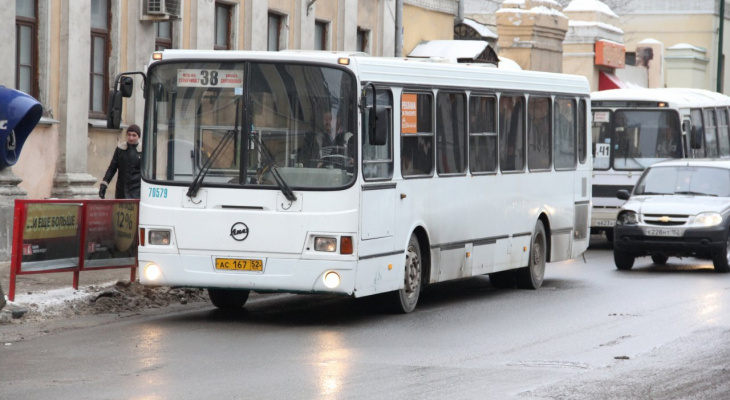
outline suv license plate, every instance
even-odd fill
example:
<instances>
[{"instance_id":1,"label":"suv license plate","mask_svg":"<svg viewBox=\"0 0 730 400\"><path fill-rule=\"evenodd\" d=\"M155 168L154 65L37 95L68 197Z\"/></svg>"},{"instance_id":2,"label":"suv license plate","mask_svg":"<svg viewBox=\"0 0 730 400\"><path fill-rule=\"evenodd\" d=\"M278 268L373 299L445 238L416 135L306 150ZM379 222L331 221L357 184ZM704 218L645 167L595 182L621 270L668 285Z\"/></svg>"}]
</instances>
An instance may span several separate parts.
<instances>
[{"instance_id":1,"label":"suv license plate","mask_svg":"<svg viewBox=\"0 0 730 400\"><path fill-rule=\"evenodd\" d=\"M237 259L219 258L215 258L215 268L218 270L226 270L249 271L263 271L263 265L262 260L256 259Z\"/></svg>"},{"instance_id":2,"label":"suv license plate","mask_svg":"<svg viewBox=\"0 0 730 400\"><path fill-rule=\"evenodd\" d=\"M673 237L681 237L683 234L683 230L679 229L663 228L645 228L645 235L650 236Z\"/></svg>"},{"instance_id":3,"label":"suv license plate","mask_svg":"<svg viewBox=\"0 0 730 400\"><path fill-rule=\"evenodd\" d=\"M596 222L596 226L601 227L614 227L616 223L616 221L614 220L597 220Z\"/></svg>"}]
</instances>

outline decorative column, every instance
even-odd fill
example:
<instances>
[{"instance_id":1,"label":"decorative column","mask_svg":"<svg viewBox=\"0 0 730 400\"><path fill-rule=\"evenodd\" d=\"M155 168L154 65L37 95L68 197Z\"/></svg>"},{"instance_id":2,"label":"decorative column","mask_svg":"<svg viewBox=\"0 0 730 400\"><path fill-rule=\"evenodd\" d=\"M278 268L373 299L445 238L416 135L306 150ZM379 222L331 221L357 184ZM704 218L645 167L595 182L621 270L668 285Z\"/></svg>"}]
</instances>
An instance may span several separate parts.
<instances>
[{"instance_id":1,"label":"decorative column","mask_svg":"<svg viewBox=\"0 0 730 400\"><path fill-rule=\"evenodd\" d=\"M295 4L294 17L295 21L291 24L294 31L293 40L293 49L310 50L314 48L314 38L315 16L316 3L307 8L307 5L310 0L296 0L299 1Z\"/></svg>"},{"instance_id":2,"label":"decorative column","mask_svg":"<svg viewBox=\"0 0 730 400\"><path fill-rule=\"evenodd\" d=\"M339 6L338 6L337 41L335 50L340 51L355 51L357 47L358 7L357 0L339 0Z\"/></svg>"},{"instance_id":3,"label":"decorative column","mask_svg":"<svg viewBox=\"0 0 730 400\"><path fill-rule=\"evenodd\" d=\"M244 50L267 51L268 18L268 0L244 0L245 4L244 41Z\"/></svg>"},{"instance_id":4,"label":"decorative column","mask_svg":"<svg viewBox=\"0 0 730 400\"><path fill-rule=\"evenodd\" d=\"M535 70L553 72L562 72L563 41L568 30L568 19L562 12L562 7L556 2L552 0L525 0L519 1L504 2L501 9L496 12L497 28L499 37L498 46L500 50L499 55L510 59L516 62L525 70Z\"/></svg>"},{"instance_id":5,"label":"decorative column","mask_svg":"<svg viewBox=\"0 0 730 400\"><path fill-rule=\"evenodd\" d=\"M96 182L96 178L87 173L88 147L89 82L90 66L88 61L90 57L90 17L91 13L89 0L77 0L61 2L60 68L59 111L57 116L60 121L59 130L59 156L51 196L55 198L90 198L96 196L97 191L93 186Z\"/></svg>"},{"instance_id":6,"label":"decorative column","mask_svg":"<svg viewBox=\"0 0 730 400\"><path fill-rule=\"evenodd\" d=\"M563 73L582 75L587 76L592 92L599 89L599 68L596 64L597 57L596 50L597 43L608 41L623 45L623 30L617 27L619 23L619 16L612 11L608 6L597 0L589 2L581 0L572 2L564 8L563 12L569 19L569 29L563 44L564 51L563 56ZM612 71L625 66L613 66Z\"/></svg>"},{"instance_id":7,"label":"decorative column","mask_svg":"<svg viewBox=\"0 0 730 400\"><path fill-rule=\"evenodd\" d=\"M705 88L707 71L710 61L707 57L707 49L684 43L672 46L666 49L666 54L664 58L666 65L666 87L672 87Z\"/></svg>"}]
</instances>

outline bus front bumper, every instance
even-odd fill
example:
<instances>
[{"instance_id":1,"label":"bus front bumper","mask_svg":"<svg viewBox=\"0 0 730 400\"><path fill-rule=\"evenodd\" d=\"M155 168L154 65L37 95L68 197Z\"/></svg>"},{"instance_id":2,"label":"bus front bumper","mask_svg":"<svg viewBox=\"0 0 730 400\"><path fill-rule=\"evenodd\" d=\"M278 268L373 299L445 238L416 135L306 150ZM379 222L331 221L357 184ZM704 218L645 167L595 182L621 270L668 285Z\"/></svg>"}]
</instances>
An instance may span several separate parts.
<instances>
[{"instance_id":1,"label":"bus front bumper","mask_svg":"<svg viewBox=\"0 0 730 400\"><path fill-rule=\"evenodd\" d=\"M239 260L244 257L139 253L140 282L144 285L154 286L243 289L264 292L321 293L353 295L356 277L356 261L342 260L313 260L254 257L262 261L263 271L249 271L216 269L216 258L234 259ZM325 276L333 271L339 279L339 284L330 288L325 282ZM158 271L153 271L156 265Z\"/></svg>"}]
</instances>

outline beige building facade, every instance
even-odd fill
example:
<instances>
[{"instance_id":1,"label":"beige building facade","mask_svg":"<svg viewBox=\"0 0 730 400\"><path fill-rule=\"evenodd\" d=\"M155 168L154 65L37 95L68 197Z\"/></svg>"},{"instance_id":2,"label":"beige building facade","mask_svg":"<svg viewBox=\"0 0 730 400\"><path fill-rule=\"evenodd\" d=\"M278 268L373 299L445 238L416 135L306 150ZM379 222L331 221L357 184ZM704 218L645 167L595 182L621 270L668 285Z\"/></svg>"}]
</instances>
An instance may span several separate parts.
<instances>
[{"instance_id":1,"label":"beige building facade","mask_svg":"<svg viewBox=\"0 0 730 400\"><path fill-rule=\"evenodd\" d=\"M105 117L108 93L120 72L143 71L153 51L164 48L276 51L281 50L323 50L368 53L375 56L393 56L396 52L396 12L403 12L403 38L400 49L408 50L425 38L450 39L453 35L453 21L459 0L167 0L163 2L144 0L6 0L0 8L0 18L17 23L0 25L0 56L7 60L14 60L15 68L0 68L0 85L24 91L39 100L44 110L43 117L27 140L17 164L0 172L0 208L8 212L15 198L43 199L50 198L94 198L117 143L124 141L124 129L107 129ZM134 124L143 125L143 97L138 94L124 102L122 127ZM7 252L12 219L2 215L6 222L0 231L0 261ZM141 92L141 80L136 79L135 90ZM166 9L154 9L158 3L165 3Z\"/></svg>"}]
</instances>

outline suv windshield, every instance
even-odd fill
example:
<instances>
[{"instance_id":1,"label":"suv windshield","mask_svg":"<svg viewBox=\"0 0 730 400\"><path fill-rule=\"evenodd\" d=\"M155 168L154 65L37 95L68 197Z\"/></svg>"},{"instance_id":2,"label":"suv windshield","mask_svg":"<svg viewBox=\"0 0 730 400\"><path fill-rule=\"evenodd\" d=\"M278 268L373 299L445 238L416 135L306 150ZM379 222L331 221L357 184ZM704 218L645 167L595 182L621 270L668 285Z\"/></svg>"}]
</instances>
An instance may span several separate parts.
<instances>
[{"instance_id":1,"label":"suv windshield","mask_svg":"<svg viewBox=\"0 0 730 400\"><path fill-rule=\"evenodd\" d=\"M592 128L594 148L594 155L593 169L598 170L606 170L610 168L617 170L643 170L655 162L662 160L682 157L681 135L679 117L677 113L671 110L613 110L593 110L593 121Z\"/></svg>"},{"instance_id":2,"label":"suv windshield","mask_svg":"<svg viewBox=\"0 0 730 400\"><path fill-rule=\"evenodd\" d=\"M730 197L730 170L722 168L687 166L661 166L649 169L642 177L634 189L634 195L660 195L683 194L726 197Z\"/></svg>"},{"instance_id":3,"label":"suv windshield","mask_svg":"<svg viewBox=\"0 0 730 400\"><path fill-rule=\"evenodd\" d=\"M240 62L173 62L155 64L149 71L146 116L145 159L143 174L146 179L189 185L198 177L199 186L235 186L283 188L280 181L292 188L337 188L349 185L354 179L357 164L356 137L356 84L353 76L347 70L330 67L295 64Z\"/></svg>"}]
</instances>

